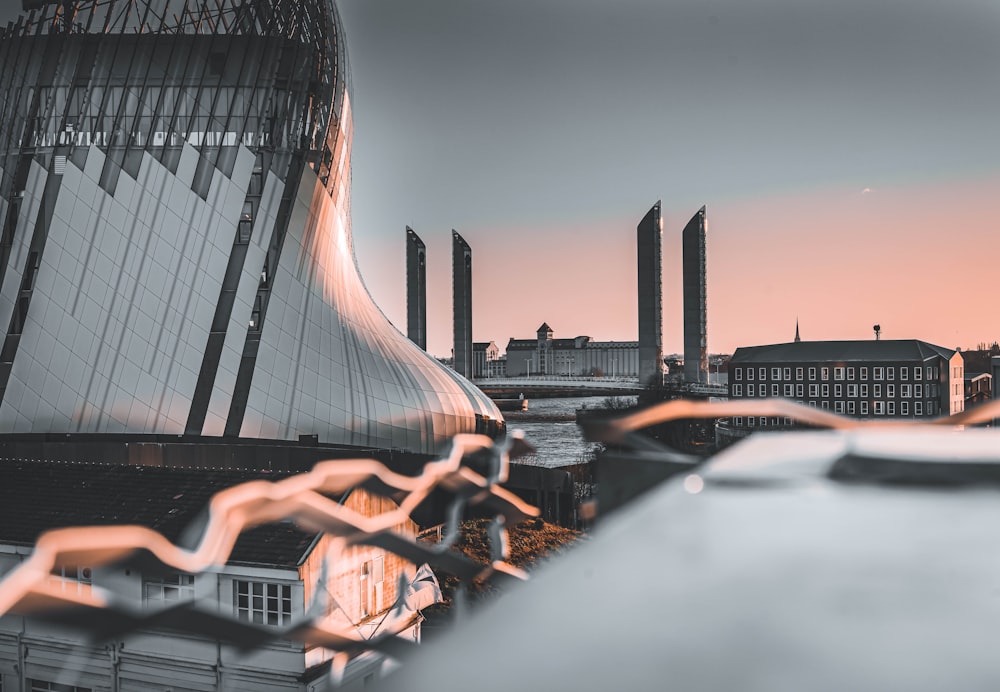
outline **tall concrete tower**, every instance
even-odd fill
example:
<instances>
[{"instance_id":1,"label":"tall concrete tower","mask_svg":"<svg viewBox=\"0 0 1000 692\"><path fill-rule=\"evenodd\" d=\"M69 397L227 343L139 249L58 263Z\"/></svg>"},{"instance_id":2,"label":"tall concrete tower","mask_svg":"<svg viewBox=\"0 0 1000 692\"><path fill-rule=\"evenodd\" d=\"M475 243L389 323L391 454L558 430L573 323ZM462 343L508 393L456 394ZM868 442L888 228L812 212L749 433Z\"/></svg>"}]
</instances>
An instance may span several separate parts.
<instances>
[{"instance_id":1,"label":"tall concrete tower","mask_svg":"<svg viewBox=\"0 0 1000 692\"><path fill-rule=\"evenodd\" d=\"M651 382L659 383L662 379L663 365L662 340L662 268L661 247L662 235L661 202L658 200L640 222L637 227L638 289L639 381L642 386Z\"/></svg>"},{"instance_id":2,"label":"tall concrete tower","mask_svg":"<svg viewBox=\"0 0 1000 692\"><path fill-rule=\"evenodd\" d=\"M407 337L422 349L426 351L426 247L424 241L407 225L406 232L407 303Z\"/></svg>"},{"instance_id":3,"label":"tall concrete tower","mask_svg":"<svg viewBox=\"0 0 1000 692\"><path fill-rule=\"evenodd\" d=\"M459 374L471 380L473 359L472 354L472 248L457 231L453 230L452 252L453 256L453 318L454 352L453 368Z\"/></svg>"},{"instance_id":4,"label":"tall concrete tower","mask_svg":"<svg viewBox=\"0 0 1000 692\"><path fill-rule=\"evenodd\" d=\"M704 205L690 220L682 232L683 258L683 303L684 325L684 379L688 382L703 382L707 380L708 367L707 344L707 320L706 239L706 209Z\"/></svg>"}]
</instances>

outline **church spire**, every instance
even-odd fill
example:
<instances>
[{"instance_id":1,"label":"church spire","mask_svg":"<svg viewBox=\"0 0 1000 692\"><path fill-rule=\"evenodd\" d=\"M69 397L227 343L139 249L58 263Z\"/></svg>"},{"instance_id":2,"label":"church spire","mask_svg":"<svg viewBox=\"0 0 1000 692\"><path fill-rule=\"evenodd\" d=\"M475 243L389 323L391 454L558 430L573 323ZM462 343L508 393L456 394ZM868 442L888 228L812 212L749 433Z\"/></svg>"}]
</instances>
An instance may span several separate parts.
<instances>
[{"instance_id":1,"label":"church spire","mask_svg":"<svg viewBox=\"0 0 1000 692\"><path fill-rule=\"evenodd\" d=\"M797 317L796 319L796 325L794 342L798 344L801 340L799 330L799 322Z\"/></svg>"}]
</instances>

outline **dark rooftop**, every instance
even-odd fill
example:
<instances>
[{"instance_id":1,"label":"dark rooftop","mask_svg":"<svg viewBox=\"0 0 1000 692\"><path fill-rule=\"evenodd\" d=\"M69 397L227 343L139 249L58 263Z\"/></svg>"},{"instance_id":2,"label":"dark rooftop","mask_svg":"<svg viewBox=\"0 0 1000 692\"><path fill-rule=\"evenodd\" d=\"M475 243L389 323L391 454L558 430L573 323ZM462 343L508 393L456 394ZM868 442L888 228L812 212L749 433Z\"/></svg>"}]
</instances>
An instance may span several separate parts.
<instances>
[{"instance_id":1,"label":"dark rooftop","mask_svg":"<svg viewBox=\"0 0 1000 692\"><path fill-rule=\"evenodd\" d=\"M63 527L130 524L140 525L157 531L172 542L178 542L185 530L199 518L214 493L243 482L258 479L279 480L291 474L254 471L190 469L86 463L51 462L5 459L0 461L0 543L33 545L42 532ZM229 562L284 567L297 566L307 556L317 534L301 531L289 522L261 526L245 531L234 547Z\"/></svg>"},{"instance_id":2,"label":"dark rooftop","mask_svg":"<svg viewBox=\"0 0 1000 692\"><path fill-rule=\"evenodd\" d=\"M731 358L731 364L758 362L763 363L779 362L816 361L842 362L855 361L905 361L924 360L937 355L948 360L955 354L954 350L941 347L923 341L910 339L906 340L822 341L806 341L738 348Z\"/></svg>"}]
</instances>

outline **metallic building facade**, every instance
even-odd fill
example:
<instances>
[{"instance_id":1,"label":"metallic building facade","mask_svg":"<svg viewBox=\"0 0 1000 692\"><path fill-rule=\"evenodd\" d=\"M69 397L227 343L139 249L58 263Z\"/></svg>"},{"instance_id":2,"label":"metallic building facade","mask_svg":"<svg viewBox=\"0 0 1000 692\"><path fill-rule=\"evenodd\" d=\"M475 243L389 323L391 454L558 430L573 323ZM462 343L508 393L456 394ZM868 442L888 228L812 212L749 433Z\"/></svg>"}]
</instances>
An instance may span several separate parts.
<instances>
[{"instance_id":1,"label":"metallic building facade","mask_svg":"<svg viewBox=\"0 0 1000 692\"><path fill-rule=\"evenodd\" d=\"M662 380L663 366L662 339L662 259L661 255L662 233L661 204L659 199L637 225L638 286L639 384L658 383Z\"/></svg>"},{"instance_id":2,"label":"metallic building facade","mask_svg":"<svg viewBox=\"0 0 1000 692\"><path fill-rule=\"evenodd\" d=\"M473 351L472 330L472 249L459 232L452 230L453 288L453 365L455 372L466 378L472 378Z\"/></svg>"},{"instance_id":3,"label":"metallic building facade","mask_svg":"<svg viewBox=\"0 0 1000 692\"><path fill-rule=\"evenodd\" d=\"M421 349L426 350L426 247L424 241L407 225L406 230L407 305L407 334L410 340L417 344Z\"/></svg>"},{"instance_id":4,"label":"metallic building facade","mask_svg":"<svg viewBox=\"0 0 1000 692\"><path fill-rule=\"evenodd\" d=\"M164 433L292 440L314 434L320 442L433 451L449 436L502 420L494 405L471 384L440 366L388 323L363 286L354 257L350 216L352 118L347 58L342 26L332 0L132 0L73 0L39 5L0 33L0 322L6 330L0 360L0 432Z\"/></svg>"},{"instance_id":5,"label":"metallic building facade","mask_svg":"<svg viewBox=\"0 0 1000 692\"><path fill-rule=\"evenodd\" d=\"M706 209L704 205L689 221L682 232L682 254L684 337L684 379L688 382L706 382L708 373L707 334L706 228Z\"/></svg>"}]
</instances>

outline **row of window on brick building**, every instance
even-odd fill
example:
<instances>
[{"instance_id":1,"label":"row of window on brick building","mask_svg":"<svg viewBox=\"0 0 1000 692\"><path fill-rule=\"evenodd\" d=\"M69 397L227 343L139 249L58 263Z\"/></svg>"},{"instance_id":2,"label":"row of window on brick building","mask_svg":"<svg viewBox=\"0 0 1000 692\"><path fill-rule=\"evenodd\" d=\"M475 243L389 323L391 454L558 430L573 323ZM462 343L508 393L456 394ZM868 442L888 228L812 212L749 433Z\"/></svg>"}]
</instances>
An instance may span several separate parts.
<instances>
[{"instance_id":1,"label":"row of window on brick building","mask_svg":"<svg viewBox=\"0 0 1000 692\"><path fill-rule=\"evenodd\" d=\"M874 381L897 380L897 373L899 381L908 381L912 372L912 380L936 380L939 375L937 366L868 366L815 366L813 367L794 367L794 380L792 377L793 367L735 367L732 371L733 381L742 381L766 380L770 368L770 381L805 381L807 374L809 381L829 381L832 373L834 381L869 381L869 371Z\"/></svg>"},{"instance_id":2,"label":"row of window on brick building","mask_svg":"<svg viewBox=\"0 0 1000 692\"><path fill-rule=\"evenodd\" d=\"M845 390L847 398L855 399L859 398L867 399L870 393L875 399L882 398L894 399L898 397L904 399L921 399L925 397L935 398L939 396L939 385L935 382L924 384L875 383L870 386L866 383L856 384L834 384L832 388L833 398L843 398ZM745 383L745 397L780 397L802 399L806 397L806 385L790 383L780 384L772 383L768 393L768 384L764 383L759 384ZM831 384L808 384L808 398L827 398L831 397ZM744 396L744 385L733 383L732 394L733 398Z\"/></svg>"},{"instance_id":3,"label":"row of window on brick building","mask_svg":"<svg viewBox=\"0 0 1000 692\"><path fill-rule=\"evenodd\" d=\"M938 413L939 403L933 400L912 402L904 401L899 402L879 400L872 401L864 400L859 402L851 401L835 401L833 407L835 413L854 415L896 416L898 407L898 416L932 416ZM774 425L790 425L794 422L790 418L760 417L748 416L745 420L747 427ZM737 416L733 419L736 426L744 426L744 417ZM824 401L818 406L824 410L830 410L830 402ZM816 409L816 402L810 401L808 405Z\"/></svg>"}]
</instances>

